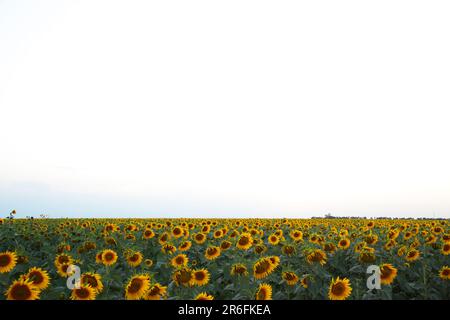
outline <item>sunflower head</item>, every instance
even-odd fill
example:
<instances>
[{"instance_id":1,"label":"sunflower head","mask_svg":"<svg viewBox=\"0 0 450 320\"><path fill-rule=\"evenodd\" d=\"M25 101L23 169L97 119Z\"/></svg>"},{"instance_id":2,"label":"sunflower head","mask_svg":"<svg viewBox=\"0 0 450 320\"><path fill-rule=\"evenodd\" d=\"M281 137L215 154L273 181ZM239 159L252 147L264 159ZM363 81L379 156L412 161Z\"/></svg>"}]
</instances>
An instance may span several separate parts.
<instances>
[{"instance_id":1,"label":"sunflower head","mask_svg":"<svg viewBox=\"0 0 450 320\"><path fill-rule=\"evenodd\" d=\"M450 267L446 266L444 266L440 269L439 273L439 277L444 280L450 280Z\"/></svg>"},{"instance_id":2,"label":"sunflower head","mask_svg":"<svg viewBox=\"0 0 450 320\"><path fill-rule=\"evenodd\" d=\"M0 253L0 273L7 273L11 271L16 266L17 262L17 256L15 252L5 251L7 252L4 252Z\"/></svg>"},{"instance_id":3,"label":"sunflower head","mask_svg":"<svg viewBox=\"0 0 450 320\"><path fill-rule=\"evenodd\" d=\"M389 263L385 264L382 264L380 267L381 276L380 274L381 279L381 283L385 285L388 285L392 283L397 275L397 269L391 264L387 264Z\"/></svg>"},{"instance_id":4,"label":"sunflower head","mask_svg":"<svg viewBox=\"0 0 450 320\"><path fill-rule=\"evenodd\" d=\"M125 298L128 300L137 300L142 299L150 287L150 278L147 274L144 274L140 275L136 275L131 278L126 286L125 291Z\"/></svg>"},{"instance_id":5,"label":"sunflower head","mask_svg":"<svg viewBox=\"0 0 450 320\"><path fill-rule=\"evenodd\" d=\"M35 300L39 299L40 290L36 287L27 279L21 279L14 281L7 291L6 294L7 300Z\"/></svg>"},{"instance_id":6,"label":"sunflower head","mask_svg":"<svg viewBox=\"0 0 450 320\"><path fill-rule=\"evenodd\" d=\"M207 292L203 292L199 294L193 299L196 300L213 300L214 298L213 296L206 293Z\"/></svg>"},{"instance_id":7,"label":"sunflower head","mask_svg":"<svg viewBox=\"0 0 450 320\"><path fill-rule=\"evenodd\" d=\"M209 271L206 269L198 269L200 270L195 270L192 272L193 276L192 278L192 282L194 285L201 286L205 285L209 282L210 276Z\"/></svg>"},{"instance_id":8,"label":"sunflower head","mask_svg":"<svg viewBox=\"0 0 450 320\"><path fill-rule=\"evenodd\" d=\"M40 290L44 290L48 287L50 282L50 278L48 272L40 268L32 267L24 277L25 278L29 280L31 284Z\"/></svg>"},{"instance_id":9,"label":"sunflower head","mask_svg":"<svg viewBox=\"0 0 450 320\"><path fill-rule=\"evenodd\" d=\"M330 285L328 295L330 300L344 300L348 298L351 294L352 290L350 283L350 281L346 278L340 279L338 276L336 279L332 279L332 281Z\"/></svg>"},{"instance_id":10,"label":"sunflower head","mask_svg":"<svg viewBox=\"0 0 450 320\"><path fill-rule=\"evenodd\" d=\"M116 252L110 249L107 249L102 252L102 263L107 266L111 266L115 264L117 262L118 256Z\"/></svg>"},{"instance_id":11,"label":"sunflower head","mask_svg":"<svg viewBox=\"0 0 450 320\"><path fill-rule=\"evenodd\" d=\"M78 288L72 289L72 293L70 298L73 300L94 300L96 299L97 291L89 286L90 285L82 285Z\"/></svg>"},{"instance_id":12,"label":"sunflower head","mask_svg":"<svg viewBox=\"0 0 450 320\"><path fill-rule=\"evenodd\" d=\"M92 273L83 273L80 280L82 286L88 286L95 290L97 293L101 293L103 290L103 285L100 274Z\"/></svg>"},{"instance_id":13,"label":"sunflower head","mask_svg":"<svg viewBox=\"0 0 450 320\"><path fill-rule=\"evenodd\" d=\"M261 283L263 284L260 284L255 294L255 299L258 300L271 300L272 298L272 286L266 283Z\"/></svg>"}]
</instances>

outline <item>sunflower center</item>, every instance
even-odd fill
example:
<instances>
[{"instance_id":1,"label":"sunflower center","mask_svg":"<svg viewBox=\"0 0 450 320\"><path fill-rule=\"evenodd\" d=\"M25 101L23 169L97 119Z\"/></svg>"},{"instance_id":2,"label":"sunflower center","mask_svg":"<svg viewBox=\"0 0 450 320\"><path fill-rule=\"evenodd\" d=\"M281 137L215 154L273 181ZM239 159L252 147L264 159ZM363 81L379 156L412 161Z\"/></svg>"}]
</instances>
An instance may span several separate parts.
<instances>
[{"instance_id":1,"label":"sunflower center","mask_svg":"<svg viewBox=\"0 0 450 320\"><path fill-rule=\"evenodd\" d=\"M140 279L133 279L128 289L129 292L131 293L135 293L139 292L143 285L143 281Z\"/></svg>"},{"instance_id":2,"label":"sunflower center","mask_svg":"<svg viewBox=\"0 0 450 320\"><path fill-rule=\"evenodd\" d=\"M88 289L84 288L81 288L76 290L76 294L79 298L84 299L88 298L89 297L89 293Z\"/></svg>"},{"instance_id":3,"label":"sunflower center","mask_svg":"<svg viewBox=\"0 0 450 320\"><path fill-rule=\"evenodd\" d=\"M84 282L85 284L89 284L91 287L96 288L97 288L98 284L97 279L93 276L87 275L86 277L85 275Z\"/></svg>"},{"instance_id":4,"label":"sunflower center","mask_svg":"<svg viewBox=\"0 0 450 320\"><path fill-rule=\"evenodd\" d=\"M265 298L267 294L266 290L264 289L266 288L261 288L258 293L258 298L261 299L265 299Z\"/></svg>"},{"instance_id":5,"label":"sunflower center","mask_svg":"<svg viewBox=\"0 0 450 320\"><path fill-rule=\"evenodd\" d=\"M10 264L12 260L10 256L8 255L0 255L0 267L4 267L9 265Z\"/></svg>"},{"instance_id":6,"label":"sunflower center","mask_svg":"<svg viewBox=\"0 0 450 320\"><path fill-rule=\"evenodd\" d=\"M32 280L34 284L41 284L44 280L44 279L41 273L36 271L32 272L31 272L29 276L31 280Z\"/></svg>"},{"instance_id":7,"label":"sunflower center","mask_svg":"<svg viewBox=\"0 0 450 320\"><path fill-rule=\"evenodd\" d=\"M205 279L205 274L202 272L198 272L194 274L196 275L195 276L196 280L199 280L200 281Z\"/></svg>"},{"instance_id":8,"label":"sunflower center","mask_svg":"<svg viewBox=\"0 0 450 320\"><path fill-rule=\"evenodd\" d=\"M335 284L334 284L332 288L332 292L334 295L341 296L345 291L345 285L343 283L339 282Z\"/></svg>"},{"instance_id":9,"label":"sunflower center","mask_svg":"<svg viewBox=\"0 0 450 320\"><path fill-rule=\"evenodd\" d=\"M243 237L239 239L239 244L243 246L247 245L249 243L249 239L247 237Z\"/></svg>"},{"instance_id":10,"label":"sunflower center","mask_svg":"<svg viewBox=\"0 0 450 320\"><path fill-rule=\"evenodd\" d=\"M114 259L114 255L111 253L109 252L104 255L106 256L104 256L106 261L112 261Z\"/></svg>"},{"instance_id":11,"label":"sunflower center","mask_svg":"<svg viewBox=\"0 0 450 320\"><path fill-rule=\"evenodd\" d=\"M28 285L22 284L18 284L20 285L15 286L12 291L11 294L14 300L25 300L30 298L32 294L31 290Z\"/></svg>"}]
</instances>

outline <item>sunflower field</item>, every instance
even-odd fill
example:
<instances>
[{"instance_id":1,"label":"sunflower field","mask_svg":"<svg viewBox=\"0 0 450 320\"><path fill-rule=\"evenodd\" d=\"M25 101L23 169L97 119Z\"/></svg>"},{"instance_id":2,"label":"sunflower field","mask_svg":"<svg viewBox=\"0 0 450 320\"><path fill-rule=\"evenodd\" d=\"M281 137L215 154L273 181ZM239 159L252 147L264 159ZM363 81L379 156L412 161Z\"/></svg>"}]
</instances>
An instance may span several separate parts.
<instances>
[{"instance_id":1,"label":"sunflower field","mask_svg":"<svg viewBox=\"0 0 450 320\"><path fill-rule=\"evenodd\" d=\"M0 299L16 300L55 299L94 300L138 299L147 300L174 299L229 299L233 300L250 299L328 299L335 300L358 299L450 299L450 220L287 219L0 219ZM368 289L368 266L378 266L381 287Z\"/></svg>"}]
</instances>

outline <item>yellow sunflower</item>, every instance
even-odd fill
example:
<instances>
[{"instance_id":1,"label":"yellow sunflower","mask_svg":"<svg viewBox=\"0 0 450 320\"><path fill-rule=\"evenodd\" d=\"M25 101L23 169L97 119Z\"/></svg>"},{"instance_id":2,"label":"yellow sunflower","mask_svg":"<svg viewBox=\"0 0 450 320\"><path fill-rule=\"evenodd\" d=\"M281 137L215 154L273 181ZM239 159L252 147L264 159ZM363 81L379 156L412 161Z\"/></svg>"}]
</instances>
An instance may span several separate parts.
<instances>
[{"instance_id":1,"label":"yellow sunflower","mask_svg":"<svg viewBox=\"0 0 450 320\"><path fill-rule=\"evenodd\" d=\"M288 285L292 286L296 284L299 280L299 277L293 272L287 271L282 273L282 278Z\"/></svg>"},{"instance_id":2,"label":"yellow sunflower","mask_svg":"<svg viewBox=\"0 0 450 320\"><path fill-rule=\"evenodd\" d=\"M190 249L192 245L192 242L190 241L183 241L185 242L181 243L179 247L177 248L181 251L186 251Z\"/></svg>"},{"instance_id":3,"label":"yellow sunflower","mask_svg":"<svg viewBox=\"0 0 450 320\"><path fill-rule=\"evenodd\" d=\"M20 279L13 282L6 292L6 296L7 300L35 300L39 299L40 290L32 284L29 280L25 279Z\"/></svg>"},{"instance_id":4,"label":"yellow sunflower","mask_svg":"<svg viewBox=\"0 0 450 320\"><path fill-rule=\"evenodd\" d=\"M391 264L390 264L386 263L388 264L383 264L380 266L381 276L380 274L381 279L381 283L385 285L388 285L392 283L397 275L397 269Z\"/></svg>"},{"instance_id":5,"label":"yellow sunflower","mask_svg":"<svg viewBox=\"0 0 450 320\"><path fill-rule=\"evenodd\" d=\"M246 266L243 264L239 263L237 264L233 264L231 267L231 269L230 274L233 276L246 276L248 275L248 271Z\"/></svg>"},{"instance_id":6,"label":"yellow sunflower","mask_svg":"<svg viewBox=\"0 0 450 320\"><path fill-rule=\"evenodd\" d=\"M241 234L240 234L236 244L236 247L242 250L248 250L253 244L253 238L251 234L246 232Z\"/></svg>"},{"instance_id":7,"label":"yellow sunflower","mask_svg":"<svg viewBox=\"0 0 450 320\"><path fill-rule=\"evenodd\" d=\"M150 277L147 275L144 274L140 275L136 275L132 277L126 286L125 291L125 298L128 300L138 300L144 297L145 293L146 294L150 287Z\"/></svg>"},{"instance_id":8,"label":"yellow sunflower","mask_svg":"<svg viewBox=\"0 0 450 320\"><path fill-rule=\"evenodd\" d=\"M219 247L215 246L212 246L208 247L205 253L205 255L206 259L211 260L213 260L219 257L221 253L221 251Z\"/></svg>"},{"instance_id":9,"label":"yellow sunflower","mask_svg":"<svg viewBox=\"0 0 450 320\"><path fill-rule=\"evenodd\" d=\"M450 280L450 267L446 266L444 266L440 269L439 273L439 277L444 280Z\"/></svg>"},{"instance_id":10,"label":"yellow sunflower","mask_svg":"<svg viewBox=\"0 0 450 320\"><path fill-rule=\"evenodd\" d=\"M192 286L193 282L193 274L191 270L187 268L182 268L178 270L177 270L173 273L172 278L178 286L179 285L188 286Z\"/></svg>"},{"instance_id":11,"label":"yellow sunflower","mask_svg":"<svg viewBox=\"0 0 450 320\"><path fill-rule=\"evenodd\" d=\"M274 269L270 259L266 257L262 258L257 261L256 262L253 267L253 274L256 279L261 279L265 278L271 274Z\"/></svg>"},{"instance_id":12,"label":"yellow sunflower","mask_svg":"<svg viewBox=\"0 0 450 320\"><path fill-rule=\"evenodd\" d=\"M206 269L201 269L197 270L194 270L192 271L193 275L192 283L195 285L200 286L206 285L209 281L210 277L209 271Z\"/></svg>"},{"instance_id":13,"label":"yellow sunflower","mask_svg":"<svg viewBox=\"0 0 450 320\"><path fill-rule=\"evenodd\" d=\"M44 290L48 287L50 282L50 278L48 272L40 268L32 267L34 268L29 269L28 273L24 275L24 278L28 280L34 286L40 290Z\"/></svg>"},{"instance_id":14,"label":"yellow sunflower","mask_svg":"<svg viewBox=\"0 0 450 320\"><path fill-rule=\"evenodd\" d=\"M145 300L159 300L164 299L167 294L167 287L162 285L158 283L151 285L149 289L144 297Z\"/></svg>"},{"instance_id":15,"label":"yellow sunflower","mask_svg":"<svg viewBox=\"0 0 450 320\"><path fill-rule=\"evenodd\" d=\"M198 244L203 244L206 240L207 238L205 234L201 233L198 233L193 236L193 240Z\"/></svg>"},{"instance_id":16,"label":"yellow sunflower","mask_svg":"<svg viewBox=\"0 0 450 320\"><path fill-rule=\"evenodd\" d=\"M102 252L102 263L107 266L111 266L115 264L117 262L118 256L116 252L112 250L108 249L107 249Z\"/></svg>"},{"instance_id":17,"label":"yellow sunflower","mask_svg":"<svg viewBox=\"0 0 450 320\"><path fill-rule=\"evenodd\" d=\"M306 256L306 259L309 264L317 263L321 263L319 264L324 265L327 263L327 256L325 252L319 249L317 249L312 251Z\"/></svg>"},{"instance_id":18,"label":"yellow sunflower","mask_svg":"<svg viewBox=\"0 0 450 320\"><path fill-rule=\"evenodd\" d=\"M343 238L338 242L338 246L339 248L344 250L349 248L350 244L350 240L347 238Z\"/></svg>"},{"instance_id":19,"label":"yellow sunflower","mask_svg":"<svg viewBox=\"0 0 450 320\"><path fill-rule=\"evenodd\" d=\"M256 300L271 300L272 298L272 286L266 283L261 283L263 284L260 284L257 291L256 292L255 296Z\"/></svg>"},{"instance_id":20,"label":"yellow sunflower","mask_svg":"<svg viewBox=\"0 0 450 320\"><path fill-rule=\"evenodd\" d=\"M268 242L272 245L276 245L280 242L280 238L275 234L273 234L268 237Z\"/></svg>"},{"instance_id":21,"label":"yellow sunflower","mask_svg":"<svg viewBox=\"0 0 450 320\"><path fill-rule=\"evenodd\" d=\"M4 252L0 253L0 273L7 273L11 271L16 266L17 262L17 256L15 252L5 251L7 252Z\"/></svg>"},{"instance_id":22,"label":"yellow sunflower","mask_svg":"<svg viewBox=\"0 0 450 320\"><path fill-rule=\"evenodd\" d=\"M89 286L90 285L83 285L78 288L74 288L72 291L71 297L69 297L73 300L94 300L96 299L97 291Z\"/></svg>"},{"instance_id":23,"label":"yellow sunflower","mask_svg":"<svg viewBox=\"0 0 450 320\"><path fill-rule=\"evenodd\" d=\"M406 254L406 259L408 262L412 262L418 260L420 256L420 252L416 249L410 249Z\"/></svg>"},{"instance_id":24,"label":"yellow sunflower","mask_svg":"<svg viewBox=\"0 0 450 320\"><path fill-rule=\"evenodd\" d=\"M103 291L103 287L104 287L101 279L102 279L100 274L92 273L85 273L81 275L81 280L80 278L81 285L86 286L88 286L95 290L97 293L101 293Z\"/></svg>"},{"instance_id":25,"label":"yellow sunflower","mask_svg":"<svg viewBox=\"0 0 450 320\"><path fill-rule=\"evenodd\" d=\"M174 267L183 267L188 265L189 260L187 256L188 255L182 254L178 254L177 256L173 257L171 261L171 265Z\"/></svg>"},{"instance_id":26,"label":"yellow sunflower","mask_svg":"<svg viewBox=\"0 0 450 320\"><path fill-rule=\"evenodd\" d=\"M203 292L199 294L193 299L196 300L213 300L214 298L213 296L206 293L207 292Z\"/></svg>"},{"instance_id":27,"label":"yellow sunflower","mask_svg":"<svg viewBox=\"0 0 450 320\"><path fill-rule=\"evenodd\" d=\"M332 281L330 285L328 295L330 300L344 300L348 298L351 294L352 290L350 282L347 278L340 279L338 276L336 279L332 279Z\"/></svg>"},{"instance_id":28,"label":"yellow sunflower","mask_svg":"<svg viewBox=\"0 0 450 320\"><path fill-rule=\"evenodd\" d=\"M132 267L137 267L141 264L143 260L143 256L142 253L138 252L134 252L126 257L127 263Z\"/></svg>"}]
</instances>

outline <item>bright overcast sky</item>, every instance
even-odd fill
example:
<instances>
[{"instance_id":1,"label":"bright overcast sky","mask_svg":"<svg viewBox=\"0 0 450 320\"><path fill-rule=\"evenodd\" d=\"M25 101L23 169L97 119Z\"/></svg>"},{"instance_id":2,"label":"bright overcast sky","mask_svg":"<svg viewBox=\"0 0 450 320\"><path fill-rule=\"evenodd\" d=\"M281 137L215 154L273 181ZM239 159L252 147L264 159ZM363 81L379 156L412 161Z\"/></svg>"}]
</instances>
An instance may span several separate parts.
<instances>
[{"instance_id":1,"label":"bright overcast sky","mask_svg":"<svg viewBox=\"0 0 450 320\"><path fill-rule=\"evenodd\" d=\"M0 210L2 217L15 208L21 216L45 213L52 217L71 216L93 216L306 217L323 214L374 216L450 216L450 1L379 0L375 1L254 1L238 0L216 1L100 1L96 0L64 1L40 1L2 0L0 4Z\"/></svg>"}]
</instances>

